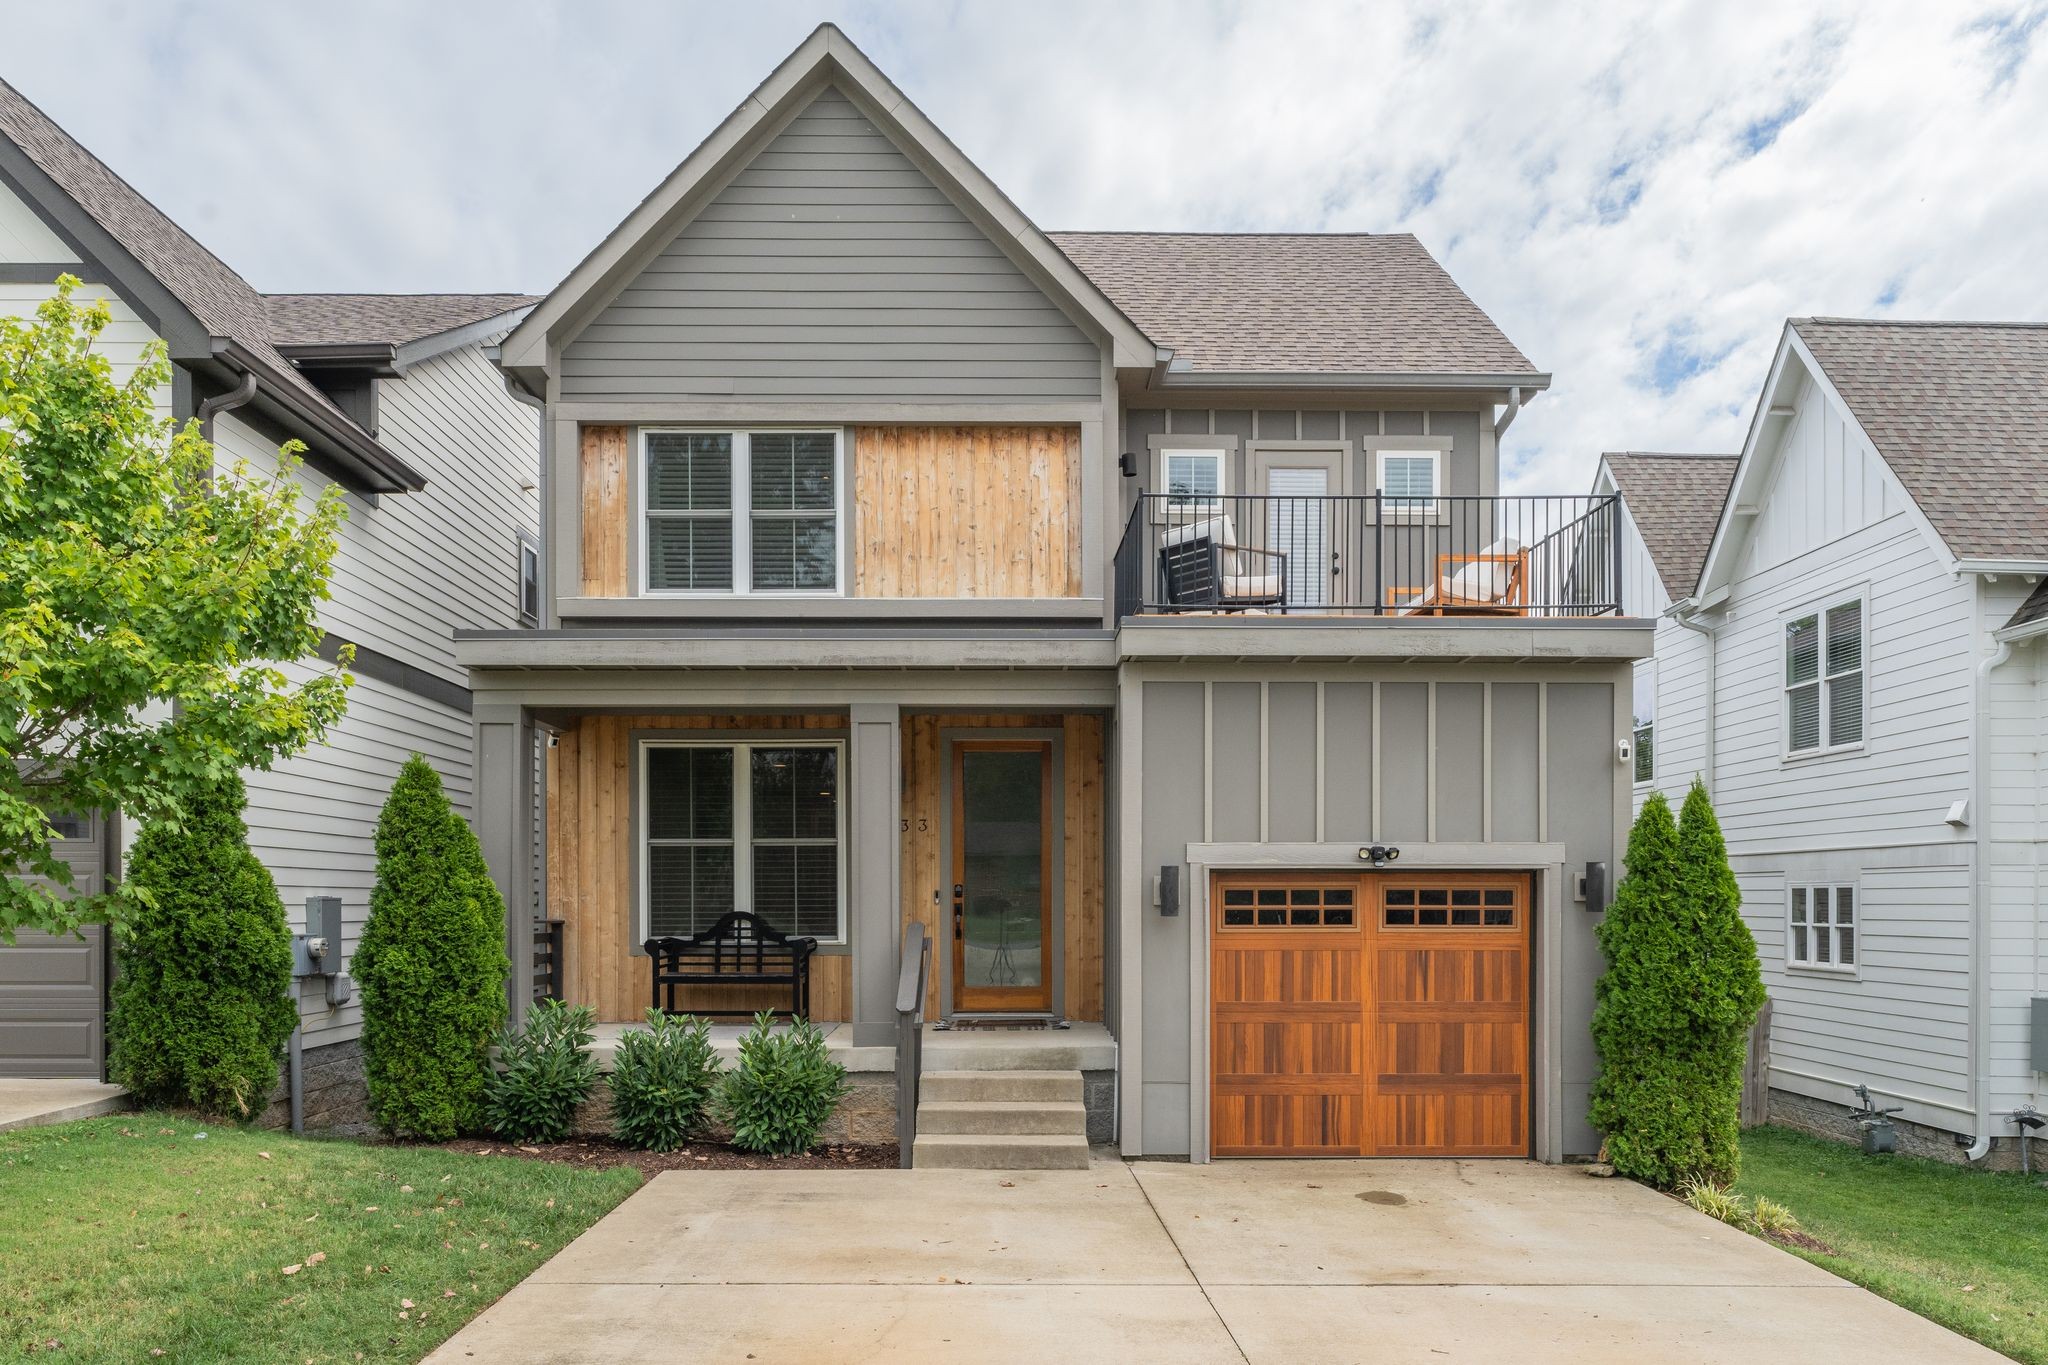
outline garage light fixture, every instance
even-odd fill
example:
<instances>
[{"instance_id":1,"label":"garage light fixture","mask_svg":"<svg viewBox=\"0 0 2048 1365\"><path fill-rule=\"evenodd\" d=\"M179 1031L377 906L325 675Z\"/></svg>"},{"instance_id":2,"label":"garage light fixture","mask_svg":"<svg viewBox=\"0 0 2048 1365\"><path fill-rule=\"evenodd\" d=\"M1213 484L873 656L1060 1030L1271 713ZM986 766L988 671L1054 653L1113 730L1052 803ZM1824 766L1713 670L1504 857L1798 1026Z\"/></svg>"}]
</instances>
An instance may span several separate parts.
<instances>
[{"instance_id":1,"label":"garage light fixture","mask_svg":"<svg viewBox=\"0 0 2048 1365\"><path fill-rule=\"evenodd\" d=\"M1378 845L1358 849L1358 857L1362 860L1368 860L1376 869L1399 859L1401 851L1398 847Z\"/></svg>"}]
</instances>

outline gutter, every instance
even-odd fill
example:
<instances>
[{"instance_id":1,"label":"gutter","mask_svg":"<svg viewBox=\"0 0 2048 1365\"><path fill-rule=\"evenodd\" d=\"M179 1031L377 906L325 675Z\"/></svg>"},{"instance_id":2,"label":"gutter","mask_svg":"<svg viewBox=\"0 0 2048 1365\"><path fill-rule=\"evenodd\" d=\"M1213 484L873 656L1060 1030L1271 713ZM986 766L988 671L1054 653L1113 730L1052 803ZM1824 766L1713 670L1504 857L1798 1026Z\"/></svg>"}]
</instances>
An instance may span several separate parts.
<instances>
[{"instance_id":1,"label":"gutter","mask_svg":"<svg viewBox=\"0 0 2048 1365\"><path fill-rule=\"evenodd\" d=\"M330 410L285 383L263 384L264 395L309 429L328 449L325 453L347 466L365 491L376 493L420 492L428 486L425 477L400 460L337 411ZM275 367L233 339L212 338L213 355L246 377L275 373Z\"/></svg>"},{"instance_id":2,"label":"gutter","mask_svg":"<svg viewBox=\"0 0 2048 1365\"><path fill-rule=\"evenodd\" d=\"M1298 372L1264 371L1197 371L1176 360L1158 375L1161 387L1204 389L1288 389L1335 390L1367 388L1391 388L1413 390L1498 390L1539 392L1549 388L1552 376L1546 373L1420 372Z\"/></svg>"},{"instance_id":3,"label":"gutter","mask_svg":"<svg viewBox=\"0 0 2048 1365\"><path fill-rule=\"evenodd\" d=\"M1496 419L1493 430L1497 443L1519 414L1522 407L1521 386L1510 386L1508 401L1500 417Z\"/></svg>"},{"instance_id":4,"label":"gutter","mask_svg":"<svg viewBox=\"0 0 2048 1365\"><path fill-rule=\"evenodd\" d=\"M222 413L242 407L254 398L257 390L257 379L253 373L245 371L235 388L225 393L209 397L199 404L195 414L202 437L210 443L214 440L214 418Z\"/></svg>"},{"instance_id":5,"label":"gutter","mask_svg":"<svg viewBox=\"0 0 2048 1365\"><path fill-rule=\"evenodd\" d=\"M1977 1115L1975 1140L1965 1153L1972 1162L1979 1161L1989 1154L1994 1137L1994 1116L1990 1110L1989 977L1991 966L1988 907L1991 889L1985 832L1972 829L1972 904L1971 908L1972 964L1969 1016L1972 1096ZM1979 661L1973 673L1973 732L1971 821L1983 822L1988 812L1984 720L1990 674L2012 658L2012 642L1998 639L1995 651Z\"/></svg>"}]
</instances>

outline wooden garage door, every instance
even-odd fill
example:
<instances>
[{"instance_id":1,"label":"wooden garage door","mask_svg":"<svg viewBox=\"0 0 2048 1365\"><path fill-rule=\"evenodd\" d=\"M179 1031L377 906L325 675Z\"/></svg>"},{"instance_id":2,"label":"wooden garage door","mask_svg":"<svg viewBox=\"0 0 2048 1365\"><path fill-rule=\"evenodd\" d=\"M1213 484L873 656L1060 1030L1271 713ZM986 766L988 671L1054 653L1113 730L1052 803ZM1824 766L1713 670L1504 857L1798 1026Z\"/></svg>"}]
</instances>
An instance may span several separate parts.
<instances>
[{"instance_id":1,"label":"wooden garage door","mask_svg":"<svg viewBox=\"0 0 2048 1365\"><path fill-rule=\"evenodd\" d=\"M1211 891L1211 1151L1218 1156L1521 1156L1529 1153L1529 878L1524 875L1379 873L1216 874Z\"/></svg>"}]
</instances>

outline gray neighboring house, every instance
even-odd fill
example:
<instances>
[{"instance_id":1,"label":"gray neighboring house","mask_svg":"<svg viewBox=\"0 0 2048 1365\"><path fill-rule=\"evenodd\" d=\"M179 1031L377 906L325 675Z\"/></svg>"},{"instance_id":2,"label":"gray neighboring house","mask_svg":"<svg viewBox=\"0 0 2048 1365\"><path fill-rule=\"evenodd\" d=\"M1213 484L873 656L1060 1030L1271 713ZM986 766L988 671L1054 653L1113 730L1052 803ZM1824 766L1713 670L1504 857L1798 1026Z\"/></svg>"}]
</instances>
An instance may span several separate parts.
<instances>
[{"instance_id":1,"label":"gray neighboring house","mask_svg":"<svg viewBox=\"0 0 2048 1365\"><path fill-rule=\"evenodd\" d=\"M346 642L357 647L349 714L321 746L248 777L250 844L274 875L297 928L306 896L341 897L343 966L365 914L374 871L371 829L399 764L414 750L433 760L459 809L471 808L471 693L452 641L457 628L516 626L535 609L538 413L511 396L486 354L535 301L522 295L260 295L11 87L0 82L0 310L25 315L49 295L60 272L82 277L85 295L106 299L116 318L101 344L119 372L133 367L149 340L163 340L176 369L158 400L167 416L201 419L225 460L241 457L264 469L287 438L310 447L301 477L309 493L334 483L344 490L348 515L322 616L327 658ZM104 1006L112 955L101 931L82 942L29 935L0 951L0 1075L99 1076L105 1067ZM359 1118L360 1076L352 1061L360 1006L330 1006L317 979L301 995L312 1120ZM86 885L118 875L128 831L116 813L67 820L63 848Z\"/></svg>"},{"instance_id":2,"label":"gray neighboring house","mask_svg":"<svg viewBox=\"0 0 2048 1365\"><path fill-rule=\"evenodd\" d=\"M1772 998L1772 1117L1850 1139L1856 1085L1902 1113L1908 1142L1925 1154L2017 1165L2015 1116L2048 1106L2048 907L2040 883L2048 793L2042 640L2048 629L2048 326L1794 317L1785 326L1739 459L1606 456L1598 489L1617 488L1628 508L1623 600L1659 620L1655 664L1639 664L1639 714L1655 726L1637 789L1679 797L1697 775L1715 797Z\"/></svg>"},{"instance_id":3,"label":"gray neighboring house","mask_svg":"<svg viewBox=\"0 0 2048 1365\"><path fill-rule=\"evenodd\" d=\"M516 978L533 968L537 925L560 940L558 990L623 1029L647 1008L650 936L700 933L734 909L820 941L811 1004L851 1067L884 1074L895 1061L900 947L913 924L937 941L926 1068L1088 1071L1089 1132L1131 1155L1589 1155L1595 927L1629 821L1630 676L1655 626L1623 612L1617 499L1501 493L1499 438L1548 381L1409 235L1043 233L833 26L820 27L501 342L497 363L545 410L539 627L459 630L455 650L475 695L476 823L510 911ZM940 1121L946 1106L919 1105L918 1163L1000 1158Z\"/></svg>"}]
</instances>

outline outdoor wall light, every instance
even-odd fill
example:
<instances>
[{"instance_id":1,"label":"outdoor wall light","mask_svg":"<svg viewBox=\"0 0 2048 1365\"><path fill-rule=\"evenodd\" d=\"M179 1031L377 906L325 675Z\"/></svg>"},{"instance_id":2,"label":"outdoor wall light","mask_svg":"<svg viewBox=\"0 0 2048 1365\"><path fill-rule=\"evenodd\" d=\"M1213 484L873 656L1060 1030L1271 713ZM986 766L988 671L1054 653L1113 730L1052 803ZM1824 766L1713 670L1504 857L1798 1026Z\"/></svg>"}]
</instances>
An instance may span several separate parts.
<instances>
[{"instance_id":1,"label":"outdoor wall light","mask_svg":"<svg viewBox=\"0 0 2048 1365\"><path fill-rule=\"evenodd\" d=\"M1358 855L1361 860L1369 860L1375 868L1383 867L1389 863L1398 860L1402 851L1396 846L1374 845L1358 849Z\"/></svg>"}]
</instances>

